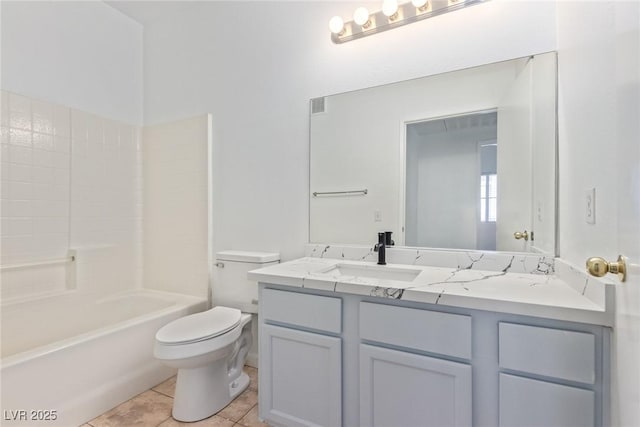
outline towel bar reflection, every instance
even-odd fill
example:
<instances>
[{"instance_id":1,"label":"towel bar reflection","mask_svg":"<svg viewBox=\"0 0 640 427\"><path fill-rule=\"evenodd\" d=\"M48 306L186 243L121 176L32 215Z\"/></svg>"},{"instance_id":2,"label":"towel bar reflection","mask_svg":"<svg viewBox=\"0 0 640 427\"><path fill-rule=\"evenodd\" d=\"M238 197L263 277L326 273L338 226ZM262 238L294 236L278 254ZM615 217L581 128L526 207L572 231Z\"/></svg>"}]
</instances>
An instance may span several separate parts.
<instances>
[{"instance_id":1,"label":"towel bar reflection","mask_svg":"<svg viewBox=\"0 0 640 427\"><path fill-rule=\"evenodd\" d=\"M61 264L73 262L75 261L75 256L68 256L70 257L55 259L45 260L28 263L5 265L0 266L0 270L6 270L21 269L26 268L43 266L50 265Z\"/></svg>"},{"instance_id":2,"label":"towel bar reflection","mask_svg":"<svg viewBox=\"0 0 640 427\"><path fill-rule=\"evenodd\" d=\"M312 193L314 197L325 195L344 195L355 194L353 195L360 194L365 195L369 194L367 189L362 190L341 191L327 192L314 192Z\"/></svg>"}]
</instances>

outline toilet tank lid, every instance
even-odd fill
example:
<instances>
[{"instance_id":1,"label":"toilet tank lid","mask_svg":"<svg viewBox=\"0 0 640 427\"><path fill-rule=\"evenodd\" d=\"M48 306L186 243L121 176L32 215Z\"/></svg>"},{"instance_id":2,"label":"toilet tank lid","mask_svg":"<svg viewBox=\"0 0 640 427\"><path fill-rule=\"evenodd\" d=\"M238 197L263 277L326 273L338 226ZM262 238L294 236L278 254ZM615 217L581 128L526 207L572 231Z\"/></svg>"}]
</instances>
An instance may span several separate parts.
<instances>
[{"instance_id":1,"label":"toilet tank lid","mask_svg":"<svg viewBox=\"0 0 640 427\"><path fill-rule=\"evenodd\" d=\"M228 250L215 253L217 260L226 261L232 261L252 263L266 263L280 260L280 254L273 252L240 251L234 250Z\"/></svg>"}]
</instances>

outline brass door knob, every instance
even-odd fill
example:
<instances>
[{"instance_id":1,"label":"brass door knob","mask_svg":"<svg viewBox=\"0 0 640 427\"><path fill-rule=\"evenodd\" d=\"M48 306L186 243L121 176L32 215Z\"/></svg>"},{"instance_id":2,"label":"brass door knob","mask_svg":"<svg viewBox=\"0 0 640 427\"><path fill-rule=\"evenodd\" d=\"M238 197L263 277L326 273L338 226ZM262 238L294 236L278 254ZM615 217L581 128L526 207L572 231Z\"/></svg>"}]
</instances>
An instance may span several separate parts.
<instances>
[{"instance_id":1,"label":"brass door knob","mask_svg":"<svg viewBox=\"0 0 640 427\"><path fill-rule=\"evenodd\" d=\"M604 258L598 257L591 257L586 262L587 269L590 274L596 277L601 277L609 273L616 274L623 283L626 279L626 264L625 257L620 254L616 262L607 262Z\"/></svg>"},{"instance_id":2,"label":"brass door knob","mask_svg":"<svg viewBox=\"0 0 640 427\"><path fill-rule=\"evenodd\" d=\"M523 239L526 241L530 240L529 239L529 234L526 230L523 232L515 232L514 234L514 238L518 240Z\"/></svg>"}]
</instances>

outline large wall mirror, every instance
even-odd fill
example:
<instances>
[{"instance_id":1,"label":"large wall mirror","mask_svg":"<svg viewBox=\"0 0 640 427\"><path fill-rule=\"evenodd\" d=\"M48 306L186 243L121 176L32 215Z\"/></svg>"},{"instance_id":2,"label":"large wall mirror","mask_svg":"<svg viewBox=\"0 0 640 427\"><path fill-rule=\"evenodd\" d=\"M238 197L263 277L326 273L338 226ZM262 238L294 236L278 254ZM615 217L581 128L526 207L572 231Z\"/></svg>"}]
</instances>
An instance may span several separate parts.
<instances>
[{"instance_id":1,"label":"large wall mirror","mask_svg":"<svg viewBox=\"0 0 640 427\"><path fill-rule=\"evenodd\" d=\"M379 231L393 231L396 245L419 247L494 250L556 254L557 120L557 57L553 52L315 99L311 101L310 130L310 242L318 243L373 244Z\"/></svg>"}]
</instances>

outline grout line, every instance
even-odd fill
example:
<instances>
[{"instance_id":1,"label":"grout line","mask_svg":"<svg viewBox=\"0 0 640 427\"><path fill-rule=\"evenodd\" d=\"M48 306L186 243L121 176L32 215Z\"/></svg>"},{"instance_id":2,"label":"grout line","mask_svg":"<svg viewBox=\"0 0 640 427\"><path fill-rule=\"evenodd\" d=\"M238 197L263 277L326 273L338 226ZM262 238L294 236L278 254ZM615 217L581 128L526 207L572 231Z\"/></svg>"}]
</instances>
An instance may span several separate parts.
<instances>
[{"instance_id":1,"label":"grout line","mask_svg":"<svg viewBox=\"0 0 640 427\"><path fill-rule=\"evenodd\" d=\"M172 418L171 414L169 417L163 420L159 423L156 426L156 427L161 425L163 423L167 421Z\"/></svg>"},{"instance_id":2,"label":"grout line","mask_svg":"<svg viewBox=\"0 0 640 427\"><path fill-rule=\"evenodd\" d=\"M167 394L160 391L156 390L152 388L153 389L149 389L164 396L168 397L172 399L174 399L174 396L171 396Z\"/></svg>"},{"instance_id":3,"label":"grout line","mask_svg":"<svg viewBox=\"0 0 640 427\"><path fill-rule=\"evenodd\" d=\"M151 389L147 390L147 391L151 391L158 394L162 396L168 397L172 399L173 399L173 397L165 395L165 394L160 392L153 389ZM143 393L147 392L146 391L144 392ZM131 400L134 398L130 399Z\"/></svg>"},{"instance_id":4,"label":"grout line","mask_svg":"<svg viewBox=\"0 0 640 427\"><path fill-rule=\"evenodd\" d=\"M238 422L238 423L247 416L249 412L251 412L254 408L258 406L257 402L256 404L251 407L240 419ZM240 424L240 425L244 427L244 424Z\"/></svg>"}]
</instances>

